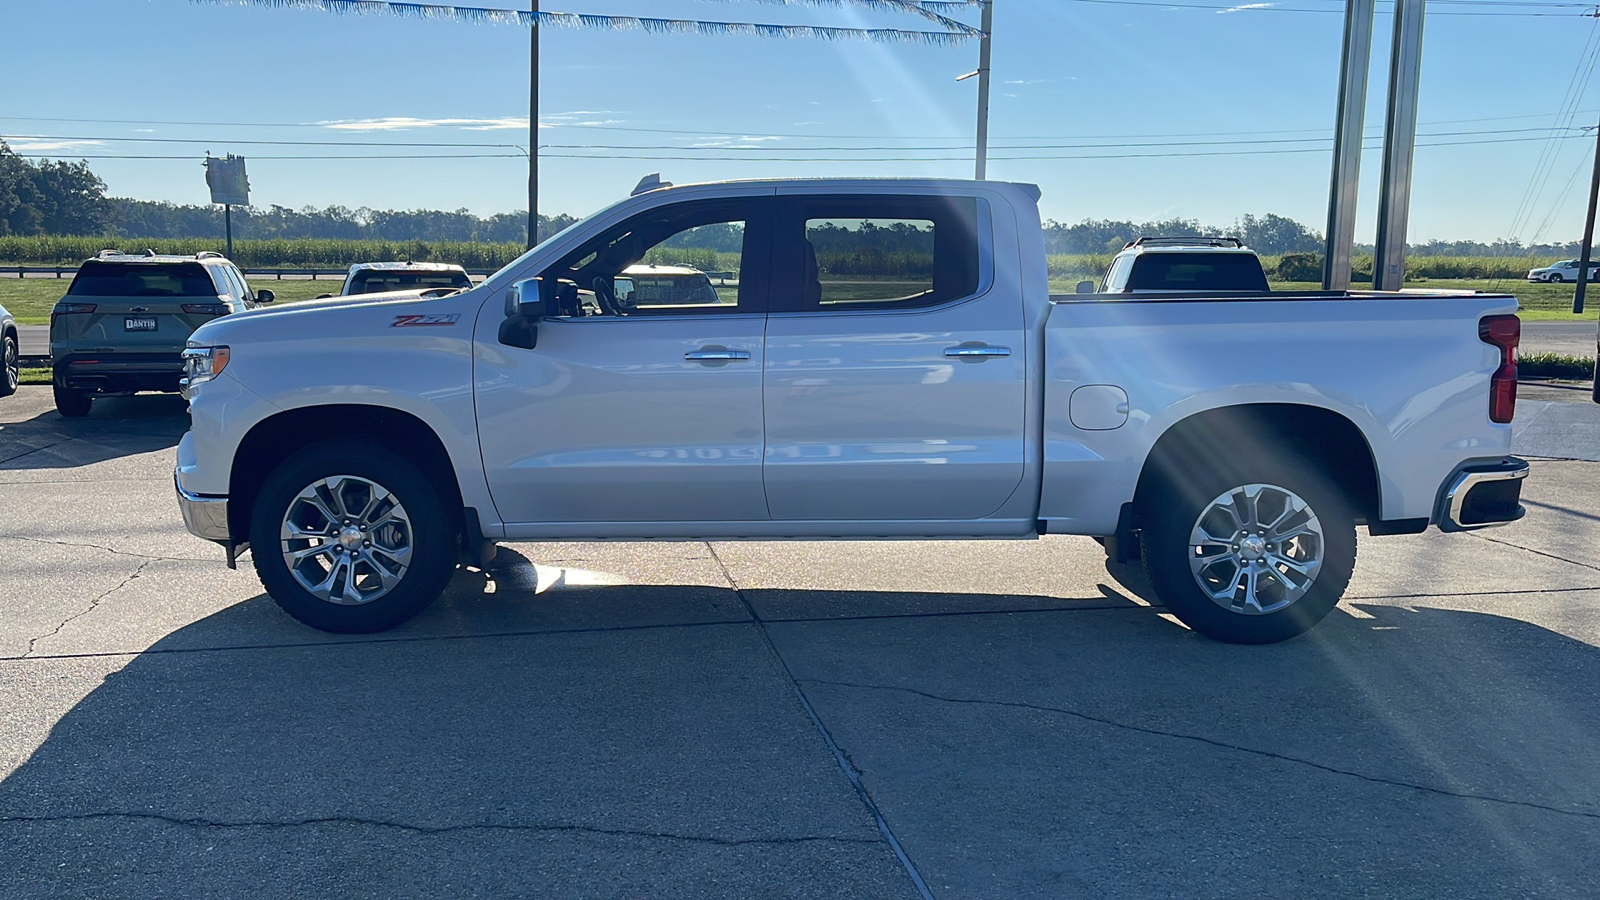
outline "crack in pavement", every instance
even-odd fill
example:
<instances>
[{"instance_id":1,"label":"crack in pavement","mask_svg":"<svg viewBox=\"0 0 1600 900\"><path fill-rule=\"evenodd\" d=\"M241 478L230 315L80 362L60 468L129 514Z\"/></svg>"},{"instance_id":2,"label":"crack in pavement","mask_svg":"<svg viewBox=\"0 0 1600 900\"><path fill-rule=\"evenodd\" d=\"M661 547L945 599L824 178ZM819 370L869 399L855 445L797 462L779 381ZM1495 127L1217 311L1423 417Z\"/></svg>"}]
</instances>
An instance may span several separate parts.
<instances>
[{"instance_id":1,"label":"crack in pavement","mask_svg":"<svg viewBox=\"0 0 1600 900\"><path fill-rule=\"evenodd\" d=\"M429 826L390 820L343 816L314 817L294 820L215 820L199 817L183 817L144 812L103 811L99 812L42 816L0 816L0 825L19 823L26 824L122 819L146 820L184 827L234 829L282 829L329 825L347 825L388 829L427 835L438 835L478 831L530 832L541 833L573 833L599 836L648 838L720 846L773 845L824 843L875 845L879 843L876 839L825 835L730 838L669 832L603 828L563 823L470 823L451 825Z\"/></svg>"},{"instance_id":2,"label":"crack in pavement","mask_svg":"<svg viewBox=\"0 0 1600 900\"><path fill-rule=\"evenodd\" d=\"M1551 559L1597 571L1600 571L1600 566L1590 564L1568 559L1558 555L1527 547L1473 532L1467 532L1468 535L1490 543L1494 543L1520 550Z\"/></svg>"},{"instance_id":3,"label":"crack in pavement","mask_svg":"<svg viewBox=\"0 0 1600 900\"><path fill-rule=\"evenodd\" d=\"M828 748L862 804L875 823L883 839L887 843L923 900L933 900L932 893L864 784L860 772L844 749L834 738L811 703L800 683L772 639L766 624L749 601L711 542L706 540L705 546L747 613L776 665L788 681L802 709Z\"/></svg>"},{"instance_id":4,"label":"crack in pavement","mask_svg":"<svg viewBox=\"0 0 1600 900\"><path fill-rule=\"evenodd\" d=\"M69 617L58 625L50 632L30 639L26 650L20 658L25 659L30 657L38 642L56 636L69 624L77 619L94 611L102 601L140 577L146 568L159 560L151 557L139 565L135 571L120 583L93 599L88 607Z\"/></svg>"},{"instance_id":5,"label":"crack in pavement","mask_svg":"<svg viewBox=\"0 0 1600 900\"><path fill-rule=\"evenodd\" d=\"M1056 714L1108 727L1147 735L1195 742L1226 750L1257 756L1306 767L1375 784L1403 788L1436 795L1508 805L1573 817L1600 820L1600 813L1568 809L1522 800L1450 789L1370 775L1272 751L1249 747L1199 735L1131 724L1075 710L1017 701L951 697L907 687L814 679L797 679L806 683L857 689L903 693L949 704L992 706Z\"/></svg>"},{"instance_id":6,"label":"crack in pavement","mask_svg":"<svg viewBox=\"0 0 1600 900\"><path fill-rule=\"evenodd\" d=\"M0 540L14 540L73 548L95 549L117 555L123 555L153 561L173 561L214 562L214 560L196 558L160 556L138 553L95 544L49 540L17 535L2 535Z\"/></svg>"}]
</instances>

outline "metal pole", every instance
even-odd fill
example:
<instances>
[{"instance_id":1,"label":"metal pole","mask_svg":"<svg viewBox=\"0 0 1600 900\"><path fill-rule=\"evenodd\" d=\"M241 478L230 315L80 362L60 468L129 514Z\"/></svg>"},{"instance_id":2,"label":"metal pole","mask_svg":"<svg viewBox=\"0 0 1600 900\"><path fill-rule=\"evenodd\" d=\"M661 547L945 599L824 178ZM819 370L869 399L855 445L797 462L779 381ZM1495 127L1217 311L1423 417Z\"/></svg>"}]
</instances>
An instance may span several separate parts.
<instances>
[{"instance_id":1,"label":"metal pole","mask_svg":"<svg viewBox=\"0 0 1600 900\"><path fill-rule=\"evenodd\" d=\"M976 150L976 180L986 180L989 121L991 53L991 44L993 13L993 0L982 0L981 30L979 67L977 139Z\"/></svg>"},{"instance_id":2,"label":"metal pole","mask_svg":"<svg viewBox=\"0 0 1600 900\"><path fill-rule=\"evenodd\" d=\"M1572 312L1577 315L1584 311L1585 290L1587 282L1591 256L1591 248L1595 225L1597 200L1600 200L1600 128L1596 130L1597 146L1584 234L1580 255L1580 265Z\"/></svg>"},{"instance_id":3,"label":"metal pole","mask_svg":"<svg viewBox=\"0 0 1600 900\"><path fill-rule=\"evenodd\" d=\"M231 204L224 204L225 216L225 224L226 246L227 257L231 260L233 256L233 243L231 227Z\"/></svg>"},{"instance_id":4,"label":"metal pole","mask_svg":"<svg viewBox=\"0 0 1600 900\"><path fill-rule=\"evenodd\" d=\"M1378 225L1374 265L1374 288L1378 290L1399 290L1403 284L1407 229L1418 107L1425 0L1397 0L1390 72L1390 78Z\"/></svg>"},{"instance_id":5,"label":"metal pole","mask_svg":"<svg viewBox=\"0 0 1600 900\"><path fill-rule=\"evenodd\" d=\"M1347 0L1334 150L1324 257L1323 289L1343 291L1349 289L1354 242L1360 167L1375 7L1375 0Z\"/></svg>"},{"instance_id":6,"label":"metal pole","mask_svg":"<svg viewBox=\"0 0 1600 900\"><path fill-rule=\"evenodd\" d=\"M529 158L527 248L531 249L537 244L538 200L539 122L539 69L540 29L537 15L540 11L539 0L531 0L531 9L534 14L530 32L530 93Z\"/></svg>"}]
</instances>

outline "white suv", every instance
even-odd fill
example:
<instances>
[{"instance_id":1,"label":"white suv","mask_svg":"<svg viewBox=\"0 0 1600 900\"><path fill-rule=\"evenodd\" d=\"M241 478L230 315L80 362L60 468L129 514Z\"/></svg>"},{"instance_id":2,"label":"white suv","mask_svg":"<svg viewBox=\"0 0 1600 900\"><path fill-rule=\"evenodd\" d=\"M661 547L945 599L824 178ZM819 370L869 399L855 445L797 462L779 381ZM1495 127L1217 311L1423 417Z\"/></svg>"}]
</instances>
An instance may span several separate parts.
<instances>
[{"instance_id":1,"label":"white suv","mask_svg":"<svg viewBox=\"0 0 1600 900\"><path fill-rule=\"evenodd\" d=\"M1183 237L1153 237L1139 239L1128 244L1114 258L1099 289L1100 293L1227 291L1268 291L1269 287L1259 258L1237 238ZM1092 284L1086 282L1079 286L1079 293L1088 293Z\"/></svg>"},{"instance_id":2,"label":"white suv","mask_svg":"<svg viewBox=\"0 0 1600 900\"><path fill-rule=\"evenodd\" d=\"M1529 282L1544 282L1557 283L1578 281L1580 261L1576 258L1557 262L1545 267L1530 269L1526 277ZM1600 262L1591 262L1587 281L1594 282L1600 275Z\"/></svg>"}]
</instances>

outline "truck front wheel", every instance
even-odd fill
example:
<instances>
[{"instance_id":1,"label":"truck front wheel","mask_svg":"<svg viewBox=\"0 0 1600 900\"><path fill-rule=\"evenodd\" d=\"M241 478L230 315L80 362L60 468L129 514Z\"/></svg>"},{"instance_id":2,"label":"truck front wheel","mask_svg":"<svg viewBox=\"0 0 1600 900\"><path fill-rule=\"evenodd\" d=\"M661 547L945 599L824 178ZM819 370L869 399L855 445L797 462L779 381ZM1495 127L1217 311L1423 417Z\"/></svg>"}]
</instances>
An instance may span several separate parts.
<instances>
[{"instance_id":1,"label":"truck front wheel","mask_svg":"<svg viewBox=\"0 0 1600 900\"><path fill-rule=\"evenodd\" d=\"M370 633L392 628L412 618L441 593L455 570L457 544L449 515L432 484L414 464L380 445L334 439L294 453L269 475L253 505L249 535L256 572L269 593L282 609L308 626L335 633Z\"/></svg>"},{"instance_id":2,"label":"truck front wheel","mask_svg":"<svg viewBox=\"0 0 1600 900\"><path fill-rule=\"evenodd\" d=\"M1253 475L1203 474L1158 487L1143 513L1145 561L1152 584L1167 609L1195 631L1229 643L1271 643L1299 635L1321 621L1336 605L1353 571L1356 549L1353 518L1340 492L1309 467L1299 472L1260 472Z\"/></svg>"}]
</instances>

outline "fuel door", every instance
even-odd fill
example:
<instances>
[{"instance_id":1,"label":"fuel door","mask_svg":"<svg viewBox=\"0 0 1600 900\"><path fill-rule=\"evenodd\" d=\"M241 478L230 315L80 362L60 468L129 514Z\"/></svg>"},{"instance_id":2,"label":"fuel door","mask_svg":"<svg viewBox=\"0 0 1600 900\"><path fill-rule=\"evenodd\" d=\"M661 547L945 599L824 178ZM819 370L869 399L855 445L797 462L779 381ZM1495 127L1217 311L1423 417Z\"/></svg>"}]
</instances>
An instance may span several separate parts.
<instances>
[{"instance_id":1,"label":"fuel door","mask_svg":"<svg viewBox=\"0 0 1600 900\"><path fill-rule=\"evenodd\" d=\"M1070 398L1069 407L1070 420L1076 428L1088 431L1114 430L1127 423L1130 408L1128 394L1121 388L1114 385L1085 385L1075 389Z\"/></svg>"}]
</instances>

